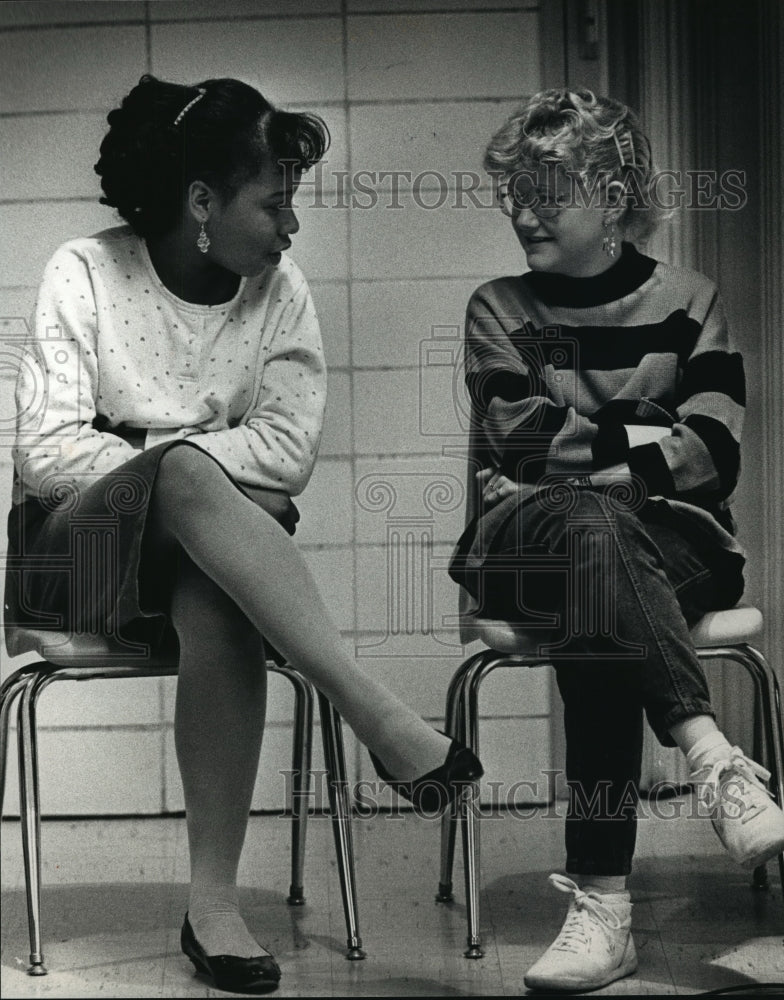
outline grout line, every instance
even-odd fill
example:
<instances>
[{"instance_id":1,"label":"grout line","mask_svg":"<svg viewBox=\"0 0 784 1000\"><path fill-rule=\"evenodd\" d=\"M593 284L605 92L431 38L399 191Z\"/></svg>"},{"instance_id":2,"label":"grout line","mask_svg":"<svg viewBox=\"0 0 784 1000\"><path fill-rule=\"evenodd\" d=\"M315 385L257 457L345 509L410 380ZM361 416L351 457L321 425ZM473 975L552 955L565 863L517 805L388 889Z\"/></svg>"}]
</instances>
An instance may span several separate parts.
<instances>
[{"instance_id":1,"label":"grout line","mask_svg":"<svg viewBox=\"0 0 784 1000\"><path fill-rule=\"evenodd\" d=\"M467 95L441 96L434 95L426 98L418 97L354 98L350 102L354 106L418 105L439 104L487 103L498 104L507 103L511 101L521 102L521 95L519 91L506 94L490 94L486 95L478 94Z\"/></svg>"},{"instance_id":2,"label":"grout line","mask_svg":"<svg viewBox=\"0 0 784 1000\"><path fill-rule=\"evenodd\" d=\"M513 101L520 102L521 98L520 92L503 95L433 96L426 98L414 97L350 99L351 107L414 105L489 103L499 105ZM106 106L92 107L34 109L15 111L0 111L0 119L30 116L82 114L106 114ZM347 98L322 99L317 94L310 99L306 98L295 102L281 103L281 108L301 108L305 105L316 105L320 108L337 108L342 109L346 107Z\"/></svg>"},{"instance_id":3,"label":"grout line","mask_svg":"<svg viewBox=\"0 0 784 1000\"><path fill-rule=\"evenodd\" d=\"M355 381L353 369L354 343L352 220L349 214L346 225L347 311L348 335L348 395L349 417L350 479L352 494L357 480L356 437L355 428ZM349 92L348 31L348 19L347 0L341 0L341 53L343 65L343 107L345 118L346 152L346 168L348 179L352 176L351 116L352 110ZM350 505L351 527L351 556L353 580L356 581L358 572L357 530L357 514L356 505L353 501ZM352 733L354 754L353 775L355 781L361 777L361 757L358 738ZM352 619L354 636L359 625L359 610L356 586L352 586Z\"/></svg>"},{"instance_id":4,"label":"grout line","mask_svg":"<svg viewBox=\"0 0 784 1000\"><path fill-rule=\"evenodd\" d=\"M186 19L171 18L149 19L150 26L173 25L185 27L195 24L228 24L236 22L295 21L336 20L340 15L327 13L307 13L279 14L266 14L233 15L229 17L222 15L198 17L190 17ZM146 27L149 15L146 13L134 18L112 20L78 21L55 21L42 24L27 24L0 26L0 34L16 34L25 32L38 33L46 31L80 30L97 28L132 27Z\"/></svg>"},{"instance_id":5,"label":"grout line","mask_svg":"<svg viewBox=\"0 0 784 1000\"><path fill-rule=\"evenodd\" d=\"M480 7L467 9L439 8L424 10L413 8L405 8L393 11L383 11L355 9L348 13L343 3L340 12L288 13L260 14L210 15L182 18L149 18L149 4L145 3L145 13L139 17L113 20L55 21L44 24L24 24L0 26L0 34L14 34L22 32L39 32L57 30L72 30L134 26L146 26L149 20L150 26L167 25L186 26L196 24L221 24L239 22L294 21L324 21L359 17L386 18L395 17L472 16L490 14L536 13L540 8L540 4L526 5Z\"/></svg>"},{"instance_id":6,"label":"grout line","mask_svg":"<svg viewBox=\"0 0 784 1000\"><path fill-rule=\"evenodd\" d=\"M0 120L9 118L55 116L97 114L106 115L106 107L89 107L87 108L55 109L32 109L17 111L0 111Z\"/></svg>"},{"instance_id":7,"label":"grout line","mask_svg":"<svg viewBox=\"0 0 784 1000\"><path fill-rule=\"evenodd\" d=\"M41 33L45 31L79 30L84 29L136 26L140 27L144 25L144 20L142 16L130 19L84 21L64 22L48 22L44 24L27 24L0 26L0 35L9 35L28 32L33 33Z\"/></svg>"},{"instance_id":8,"label":"grout line","mask_svg":"<svg viewBox=\"0 0 784 1000\"><path fill-rule=\"evenodd\" d=\"M419 8L403 8L392 11L380 11L373 9L363 10L357 7L350 12L350 16L377 17L394 17L402 15L410 16L415 15L428 16L450 14L468 15L487 14L510 14L528 12L535 13L541 9L541 5L538 1L530 4L516 4L508 6L477 6L473 8L458 9L447 7L442 7L423 10Z\"/></svg>"},{"instance_id":9,"label":"grout line","mask_svg":"<svg viewBox=\"0 0 784 1000\"><path fill-rule=\"evenodd\" d=\"M98 194L94 195L59 196L42 198L12 198L8 199L0 198L0 206L13 205L28 205L60 203L89 203L100 204Z\"/></svg>"}]
</instances>

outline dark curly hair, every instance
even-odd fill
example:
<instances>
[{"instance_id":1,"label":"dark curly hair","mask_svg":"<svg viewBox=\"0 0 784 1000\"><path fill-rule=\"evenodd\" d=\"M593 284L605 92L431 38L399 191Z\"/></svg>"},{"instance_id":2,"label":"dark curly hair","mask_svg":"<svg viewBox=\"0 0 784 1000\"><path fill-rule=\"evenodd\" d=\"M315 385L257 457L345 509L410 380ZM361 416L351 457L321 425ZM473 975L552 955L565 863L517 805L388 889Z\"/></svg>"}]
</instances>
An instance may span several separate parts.
<instances>
[{"instance_id":1,"label":"dark curly hair","mask_svg":"<svg viewBox=\"0 0 784 1000\"><path fill-rule=\"evenodd\" d=\"M504 175L535 169L539 162L559 163L567 171L576 172L587 178L601 176L608 180L620 181L626 193L623 223L629 232L641 238L649 236L661 217L650 196L653 173L650 144L635 113L623 103L612 98L597 96L585 87L572 90L546 90L532 96L522 108L512 114L492 138L485 153L484 165L487 170Z\"/></svg>"},{"instance_id":2,"label":"dark curly hair","mask_svg":"<svg viewBox=\"0 0 784 1000\"><path fill-rule=\"evenodd\" d=\"M117 209L138 235L145 237L165 234L176 224L188 184L197 179L207 183L228 201L243 183L256 176L266 163L286 162L289 169L307 170L324 156L331 139L326 125L318 115L278 110L253 87L232 78L211 79L190 87L163 81L146 74L107 118L110 129L101 143L99 160L94 167L104 192L101 202Z\"/></svg>"}]
</instances>

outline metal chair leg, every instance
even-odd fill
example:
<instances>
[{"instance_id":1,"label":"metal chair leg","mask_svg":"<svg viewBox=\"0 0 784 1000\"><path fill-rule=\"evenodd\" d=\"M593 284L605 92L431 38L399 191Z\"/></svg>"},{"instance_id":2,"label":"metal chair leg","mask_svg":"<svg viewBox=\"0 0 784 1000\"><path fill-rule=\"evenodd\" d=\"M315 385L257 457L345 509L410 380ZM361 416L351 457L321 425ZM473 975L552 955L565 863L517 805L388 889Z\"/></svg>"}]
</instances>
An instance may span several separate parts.
<instances>
[{"instance_id":1,"label":"metal chair leg","mask_svg":"<svg viewBox=\"0 0 784 1000\"><path fill-rule=\"evenodd\" d=\"M764 656L752 646L746 643L720 650L722 658L729 659L740 664L751 674L758 686L762 703L762 719L765 729L765 740L767 747L766 759L762 762L771 773L771 788L774 798L779 806L784 808L784 725L782 721L782 708L780 688L776 676ZM778 866L782 890L784 893L784 851L778 855Z\"/></svg>"},{"instance_id":2,"label":"metal chair leg","mask_svg":"<svg viewBox=\"0 0 784 1000\"><path fill-rule=\"evenodd\" d=\"M483 957L479 924L480 870L480 832L476 813L479 803L479 788L477 783L465 790L460 799L460 811L463 847L467 924L467 946L464 956L470 959L478 959ZM506 658L494 653L477 661L466 673L461 691L463 731L467 745L478 755L479 751L479 722L478 699L480 685L487 674L505 662Z\"/></svg>"},{"instance_id":3,"label":"metal chair leg","mask_svg":"<svg viewBox=\"0 0 784 1000\"><path fill-rule=\"evenodd\" d=\"M0 816L3 808L5 788L11 713L15 700L28 682L33 671L27 666L16 671L5 680L0 688Z\"/></svg>"},{"instance_id":4,"label":"metal chair leg","mask_svg":"<svg viewBox=\"0 0 784 1000\"><path fill-rule=\"evenodd\" d=\"M295 705L292 763L292 835L291 858L291 882L287 902L291 905L304 905L304 862L309 802L312 780L312 744L314 699L312 686L300 673L286 666L276 666L275 671L288 679L294 689Z\"/></svg>"},{"instance_id":5,"label":"metal chair leg","mask_svg":"<svg viewBox=\"0 0 784 1000\"><path fill-rule=\"evenodd\" d=\"M478 811L479 807L479 789L477 784L466 790L456 803L457 813L447 813L442 820L441 859L441 876L437 901L452 901L452 872L455 840L454 821L455 814L460 816L463 848L467 922L467 946L464 957L475 959L483 957L479 927L480 857ZM478 754L479 750L479 713L478 702L480 685L487 675L499 666L515 666L528 667L543 664L541 657L524 654L510 655L487 649L464 662L454 675L447 694L447 721L450 737L459 739Z\"/></svg>"},{"instance_id":6,"label":"metal chair leg","mask_svg":"<svg viewBox=\"0 0 784 1000\"><path fill-rule=\"evenodd\" d=\"M30 966L27 971L29 975L38 976L47 975L42 948L41 921L41 890L40 799L39 794L36 713L37 696L50 678L34 672L28 677L21 693L18 711L18 735L20 807L22 820L22 835L30 944Z\"/></svg>"},{"instance_id":7,"label":"metal chair leg","mask_svg":"<svg viewBox=\"0 0 784 1000\"><path fill-rule=\"evenodd\" d=\"M359 932L351 821L351 805L349 800L340 716L326 697L320 691L318 695L325 760L327 769L329 799L347 931L347 959L360 960L366 957Z\"/></svg>"},{"instance_id":8,"label":"metal chair leg","mask_svg":"<svg viewBox=\"0 0 784 1000\"><path fill-rule=\"evenodd\" d=\"M436 902L446 903L454 901L452 877L458 816L459 816L459 804L456 800L445 813L441 822L441 852L440 877ZM459 667L452 678L447 692L446 707L446 735L451 739L456 739L465 742L464 723L461 713L462 699L462 688L466 675L476 663L491 655L485 650L470 657Z\"/></svg>"}]
</instances>

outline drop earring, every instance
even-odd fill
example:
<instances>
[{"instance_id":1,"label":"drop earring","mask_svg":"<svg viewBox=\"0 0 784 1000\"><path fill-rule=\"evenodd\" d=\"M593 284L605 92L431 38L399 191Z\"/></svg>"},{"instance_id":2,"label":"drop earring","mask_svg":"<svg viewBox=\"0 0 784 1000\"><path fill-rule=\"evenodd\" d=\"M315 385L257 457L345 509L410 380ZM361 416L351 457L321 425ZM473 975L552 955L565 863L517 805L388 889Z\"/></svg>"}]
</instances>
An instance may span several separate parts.
<instances>
[{"instance_id":1,"label":"drop earring","mask_svg":"<svg viewBox=\"0 0 784 1000\"><path fill-rule=\"evenodd\" d=\"M211 242L206 232L204 222L202 222L200 226L200 231L196 243L198 248L201 253L207 253Z\"/></svg>"},{"instance_id":2,"label":"drop earring","mask_svg":"<svg viewBox=\"0 0 784 1000\"><path fill-rule=\"evenodd\" d=\"M611 258L615 258L617 254L617 241L616 226L615 222L603 222L605 232L602 243L602 250Z\"/></svg>"}]
</instances>

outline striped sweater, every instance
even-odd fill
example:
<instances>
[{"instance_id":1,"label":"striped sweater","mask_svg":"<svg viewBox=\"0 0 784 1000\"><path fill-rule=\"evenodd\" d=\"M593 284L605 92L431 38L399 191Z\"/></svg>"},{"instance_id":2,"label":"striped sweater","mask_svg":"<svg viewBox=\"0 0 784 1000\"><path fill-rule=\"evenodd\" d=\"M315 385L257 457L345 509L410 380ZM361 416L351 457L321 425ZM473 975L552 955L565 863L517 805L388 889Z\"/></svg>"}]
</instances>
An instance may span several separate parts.
<instances>
[{"instance_id":1,"label":"striped sweater","mask_svg":"<svg viewBox=\"0 0 784 1000\"><path fill-rule=\"evenodd\" d=\"M585 279L538 272L493 280L480 287L471 298L466 317L465 378L473 409L469 473L492 465L522 485L523 496L549 476L585 476L610 468L636 477L649 497L666 503L677 520L685 521L716 549L740 556L729 504L740 470L740 437L746 400L742 357L731 346L721 300L713 283L694 271L655 261L625 242L621 257L607 272ZM478 487L469 488L466 533L458 548L477 567L492 541L492 522L501 522L520 494L485 510Z\"/></svg>"}]
</instances>

